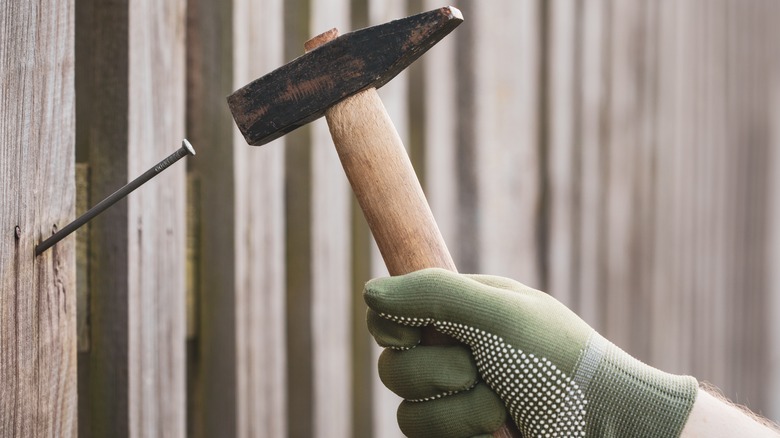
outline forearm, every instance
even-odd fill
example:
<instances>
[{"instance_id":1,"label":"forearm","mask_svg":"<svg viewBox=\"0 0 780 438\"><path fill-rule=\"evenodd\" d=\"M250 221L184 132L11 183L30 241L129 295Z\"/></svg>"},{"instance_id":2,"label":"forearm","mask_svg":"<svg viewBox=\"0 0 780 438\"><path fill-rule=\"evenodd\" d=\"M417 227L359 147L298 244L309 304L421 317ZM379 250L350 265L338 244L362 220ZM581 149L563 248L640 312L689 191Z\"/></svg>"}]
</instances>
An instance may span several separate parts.
<instances>
[{"instance_id":1,"label":"forearm","mask_svg":"<svg viewBox=\"0 0 780 438\"><path fill-rule=\"evenodd\" d=\"M735 437L739 436L752 437L771 437L775 438L780 436L776 429L753 417L739 408L714 396L706 391L699 389L695 403L681 434L681 438L708 437Z\"/></svg>"}]
</instances>

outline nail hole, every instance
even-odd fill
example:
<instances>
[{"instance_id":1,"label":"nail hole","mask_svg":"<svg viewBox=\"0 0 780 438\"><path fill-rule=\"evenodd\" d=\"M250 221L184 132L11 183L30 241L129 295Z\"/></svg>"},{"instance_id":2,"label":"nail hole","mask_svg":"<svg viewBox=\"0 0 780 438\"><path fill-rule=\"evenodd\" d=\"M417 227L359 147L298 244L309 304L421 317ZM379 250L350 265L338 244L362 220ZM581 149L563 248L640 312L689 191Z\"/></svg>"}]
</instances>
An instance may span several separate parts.
<instances>
[{"instance_id":1,"label":"nail hole","mask_svg":"<svg viewBox=\"0 0 780 438\"><path fill-rule=\"evenodd\" d=\"M58 225L54 224L52 226L52 234L55 234L57 231L57 226Z\"/></svg>"},{"instance_id":2,"label":"nail hole","mask_svg":"<svg viewBox=\"0 0 780 438\"><path fill-rule=\"evenodd\" d=\"M19 226L15 226L14 233L16 239L19 240L21 237L21 230Z\"/></svg>"}]
</instances>

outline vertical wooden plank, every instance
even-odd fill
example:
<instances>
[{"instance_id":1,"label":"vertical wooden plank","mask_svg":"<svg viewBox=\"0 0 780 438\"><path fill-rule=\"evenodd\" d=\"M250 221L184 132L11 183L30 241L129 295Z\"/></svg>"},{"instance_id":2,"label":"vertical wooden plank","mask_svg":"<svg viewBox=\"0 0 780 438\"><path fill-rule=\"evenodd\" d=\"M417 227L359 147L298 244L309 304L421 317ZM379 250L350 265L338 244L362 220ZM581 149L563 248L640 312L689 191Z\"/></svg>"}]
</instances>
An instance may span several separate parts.
<instances>
[{"instance_id":1,"label":"vertical wooden plank","mask_svg":"<svg viewBox=\"0 0 780 438\"><path fill-rule=\"evenodd\" d=\"M539 57L538 47L539 25L538 1L504 1L491 3L491 8L474 8L471 19L474 27L474 55L475 123L478 136L477 156L474 164L478 180L480 270L517 279L531 286L538 286L541 281L537 249L538 217L540 205L540 159L538 147L538 115Z\"/></svg>"},{"instance_id":2,"label":"vertical wooden plank","mask_svg":"<svg viewBox=\"0 0 780 438\"><path fill-rule=\"evenodd\" d=\"M638 5L636 52L636 59L632 73L637 83L636 132L633 136L635 140L635 152L629 156L635 170L634 179L634 189L629 196L633 233L630 251L631 263L629 267L630 287L621 293L629 295L630 322L631 326L629 342L632 354L645 361L649 361L650 353L650 336L652 319L647 310L651 306L654 262L656 246L654 233L655 227L654 218L656 194L656 168L658 149L656 130L658 91L657 73L659 60L657 40L656 36L658 32L658 4L646 2Z\"/></svg>"},{"instance_id":3,"label":"vertical wooden plank","mask_svg":"<svg viewBox=\"0 0 780 438\"><path fill-rule=\"evenodd\" d=\"M767 255L764 263L767 269L769 285L767 291L769 299L767 316L769 323L767 328L770 335L768 341L768 369L771 370L766 388L769 397L766 412L769 418L776 422L780 421L780 370L780 325L780 270L776 269L776 261L780 259L780 212L780 80L774 78L770 84L771 97L769 118L770 134L770 186L768 218L768 228L770 241L767 247ZM775 42L771 47L771 51L774 56L780 55L780 45ZM780 7L775 4L769 9L780 14ZM780 66L780 62L775 61L772 65L773 71Z\"/></svg>"},{"instance_id":4,"label":"vertical wooden plank","mask_svg":"<svg viewBox=\"0 0 780 438\"><path fill-rule=\"evenodd\" d=\"M697 62L700 66L698 85L703 93L699 99L698 120L697 162L701 162L697 186L697 196L701 214L698 221L697 236L701 257L697 257L694 315L695 321L692 335L696 340L691 360L698 377L713 382L724 382L728 359L725 349L727 309L725 299L729 291L726 279L730 263L730 257L724 243L727 209L725 193L730 182L724 177L728 174L727 137L728 121L725 77L726 52L724 44L725 30L724 22L726 11L722 2L712 2L701 8L702 24L698 42L701 46L696 52L701 54Z\"/></svg>"},{"instance_id":5,"label":"vertical wooden plank","mask_svg":"<svg viewBox=\"0 0 780 438\"><path fill-rule=\"evenodd\" d=\"M267 436L293 436L294 424L288 425L287 383L293 376L288 377L288 361L300 360L285 351L287 338L285 308L285 150L291 138L280 139L261 148L249 147L235 126L233 132L233 161L235 188L235 229L232 238L235 243L236 308L237 392L238 437ZM283 38L283 2L279 0L235 0L233 11L233 89L238 88L281 65L284 53ZM290 415L300 415L300 411L290 411ZM262 26L257 24L258 17L264 21ZM304 323L295 319L294 324ZM307 303L295 303L303 307Z\"/></svg>"},{"instance_id":6,"label":"vertical wooden plank","mask_svg":"<svg viewBox=\"0 0 780 438\"><path fill-rule=\"evenodd\" d=\"M0 289L0 429L1 436L74 436L76 432L76 373L75 239L71 238L61 242L40 256L34 257L34 246L52 233L52 227L62 227L73 218L75 201L74 146L74 2L45 2L7 1L0 5L0 167Z\"/></svg>"},{"instance_id":7,"label":"vertical wooden plank","mask_svg":"<svg viewBox=\"0 0 780 438\"><path fill-rule=\"evenodd\" d=\"M184 166L176 166L149 183L124 202L107 211L93 222L91 230L90 288L93 292L91 305L92 341L90 352L84 356L83 416L87 421L81 429L86 436L183 436L185 419L184 306ZM83 60L93 65L93 92L84 104L90 117L78 122L90 124L86 141L93 179L93 199L100 199L178 147L184 134L184 1L159 3L139 1L108 3L98 2L79 5L90 10L91 27L79 27L88 34L89 56Z\"/></svg>"},{"instance_id":8,"label":"vertical wooden plank","mask_svg":"<svg viewBox=\"0 0 780 438\"><path fill-rule=\"evenodd\" d=\"M194 241L188 243L191 271L188 286L192 328L187 332L192 338L188 339L187 420L188 436L199 437L222 435L232 437L237 435L237 422L241 412L237 405L238 397L237 373L239 368L237 334L243 325L236 302L238 293L236 270L238 256L236 235L236 185L243 183L235 175L233 146L233 122L224 100L234 89L233 17L234 2L189 1L187 7L187 136L197 149L197 157L188 163L189 205L188 232Z\"/></svg>"},{"instance_id":9,"label":"vertical wooden plank","mask_svg":"<svg viewBox=\"0 0 780 438\"><path fill-rule=\"evenodd\" d=\"M353 374L352 385L352 437L373 436L375 420L380 413L376 412L374 401L376 392L384 390L376 385L377 376L375 355L376 345L373 338L368 332L366 324L366 315L367 307L362 297L363 286L372 276L373 262L372 252L376 250L370 230L356 198L352 194L351 199L351 253L352 297L352 370ZM369 16L370 0L350 0L350 19L352 29L360 29L369 26Z\"/></svg>"},{"instance_id":10,"label":"vertical wooden plank","mask_svg":"<svg viewBox=\"0 0 780 438\"><path fill-rule=\"evenodd\" d=\"M631 299L643 293L631 270L639 252L648 248L638 248L637 224L642 220L640 213L642 199L635 196L638 184L636 177L643 163L638 163L631 158L640 155L642 146L638 135L642 122L641 117L642 55L640 19L644 13L637 2L615 2L610 5L609 31L611 35L609 62L607 69L608 81L606 117L604 169L604 225L610 236L604 242L603 309L605 313L603 334L618 346L630 350L630 340L635 321L631 312Z\"/></svg>"},{"instance_id":11,"label":"vertical wooden plank","mask_svg":"<svg viewBox=\"0 0 780 438\"><path fill-rule=\"evenodd\" d=\"M290 436L312 436L316 434L314 422L314 383L312 298L313 276L311 266L312 257L311 210L312 183L311 178L312 161L311 152L311 125L306 125L285 136L285 198L286 270L287 368L287 410ZM293 59L303 53L303 44L310 38L311 4L308 0L284 1L284 62Z\"/></svg>"},{"instance_id":12,"label":"vertical wooden plank","mask_svg":"<svg viewBox=\"0 0 780 438\"><path fill-rule=\"evenodd\" d=\"M456 252L457 256L454 260L460 272L481 272L480 220L478 170L475 163L479 154L481 129L475 122L478 108L476 95L480 91L475 85L479 77L474 67L477 60L478 45L476 35L481 30L475 19L476 2L465 2L460 6L466 23L458 28L453 37L457 46L454 57L455 81L455 109L457 116L454 120L456 132L454 141L455 165L454 173L456 183L453 188L456 192L455 200L457 209L456 220L454 224L457 237Z\"/></svg>"},{"instance_id":13,"label":"vertical wooden plank","mask_svg":"<svg viewBox=\"0 0 780 438\"><path fill-rule=\"evenodd\" d=\"M577 253L575 219L578 194L575 171L576 101L579 61L576 56L578 22L576 2L569 0L556 0L549 3L549 46L548 65L549 108L547 130L549 202L549 229L548 252L549 276L547 280L548 292L566 305L573 308L575 304L573 293L576 280L574 269Z\"/></svg>"},{"instance_id":14,"label":"vertical wooden plank","mask_svg":"<svg viewBox=\"0 0 780 438\"><path fill-rule=\"evenodd\" d=\"M578 287L577 298L578 304L577 308L581 317L597 330L601 330L604 326L600 323L602 314L600 294L602 273L600 262L602 250L601 243L603 238L601 182L602 168L602 121L604 106L602 93L605 86L603 68L606 48L604 47L609 38L604 28L606 1L596 0L581 6L581 62L581 83L578 93L579 104L578 109L579 136L575 150L576 174L578 179L579 193L578 218L579 254L575 265Z\"/></svg>"},{"instance_id":15,"label":"vertical wooden plank","mask_svg":"<svg viewBox=\"0 0 780 438\"><path fill-rule=\"evenodd\" d=\"M424 66L421 88L424 108L423 144L421 146L424 152L422 184L440 230L457 266L460 256L463 236L459 236L457 219L460 215L457 202L458 192L456 136L458 114L457 72L455 63L456 51L460 49L458 39L461 34L471 23L471 16L464 15L465 23L416 62ZM422 9L428 11L441 6L441 2L434 0L425 0Z\"/></svg>"},{"instance_id":16,"label":"vertical wooden plank","mask_svg":"<svg viewBox=\"0 0 780 438\"><path fill-rule=\"evenodd\" d=\"M180 437L185 434L185 362L184 358L185 312L184 289L185 259L185 180L185 166L176 166L152 181L128 201L128 330L130 435ZM178 146L184 136L185 36L185 4L183 0L164 2L149 0L134 0L129 4L128 51L128 174L138 175Z\"/></svg>"},{"instance_id":17,"label":"vertical wooden plank","mask_svg":"<svg viewBox=\"0 0 780 438\"><path fill-rule=\"evenodd\" d=\"M352 344L351 321L351 228L350 190L324 119L312 123L311 199L312 207L311 225L312 231L311 259L312 267L312 323L314 374L314 436L326 437L351 436L351 348ZM344 33L350 30L348 1L313 2L310 22L311 37L334 27Z\"/></svg>"},{"instance_id":18,"label":"vertical wooden plank","mask_svg":"<svg viewBox=\"0 0 780 438\"><path fill-rule=\"evenodd\" d=\"M79 356L79 436L129 436L128 325L127 297L128 293L128 253L127 202L123 201L104 212L90 223L89 250L90 277L89 286L94 293L90 296L91 328L91 340L90 351ZM78 29L77 34L77 51L81 56L76 79L77 93L79 149L84 151L91 168L91 194L93 199L103 199L130 179L127 167L128 43L127 2L107 6L96 1L77 2ZM82 94L82 89L92 91Z\"/></svg>"},{"instance_id":19,"label":"vertical wooden plank","mask_svg":"<svg viewBox=\"0 0 780 438\"><path fill-rule=\"evenodd\" d=\"M733 101L733 112L730 119L734 124L731 139L734 158L730 164L734 174L732 207L729 211L734 235L731 251L734 274L731 286L730 303L733 328L737 328L731 341L732 356L730 375L735 400L754 408L762 404L762 381L766 380L764 368L765 337L765 276L758 258L764 252L765 236L757 237L757 233L765 233L766 179L767 118L768 104L766 99L768 86L764 73L770 65L766 62L764 23L765 11L757 0L741 8L731 5L730 16L734 31L730 36L728 97Z\"/></svg>"}]
</instances>

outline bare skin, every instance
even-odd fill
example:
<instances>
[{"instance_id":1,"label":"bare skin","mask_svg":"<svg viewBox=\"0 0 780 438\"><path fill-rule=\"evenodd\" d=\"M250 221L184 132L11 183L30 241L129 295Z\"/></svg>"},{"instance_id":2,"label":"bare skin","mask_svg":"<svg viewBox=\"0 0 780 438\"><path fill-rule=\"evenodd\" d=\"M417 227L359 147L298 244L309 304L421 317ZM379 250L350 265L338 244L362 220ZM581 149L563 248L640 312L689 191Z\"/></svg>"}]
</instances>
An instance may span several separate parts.
<instances>
[{"instance_id":1,"label":"bare skin","mask_svg":"<svg viewBox=\"0 0 780 438\"><path fill-rule=\"evenodd\" d=\"M777 429L766 422L754 417L738 407L733 405L719 397L711 394L707 391L699 389L696 400L685 426L681 434L681 438L716 437L752 437L757 438L770 437L774 438L780 437L780 433Z\"/></svg>"}]
</instances>

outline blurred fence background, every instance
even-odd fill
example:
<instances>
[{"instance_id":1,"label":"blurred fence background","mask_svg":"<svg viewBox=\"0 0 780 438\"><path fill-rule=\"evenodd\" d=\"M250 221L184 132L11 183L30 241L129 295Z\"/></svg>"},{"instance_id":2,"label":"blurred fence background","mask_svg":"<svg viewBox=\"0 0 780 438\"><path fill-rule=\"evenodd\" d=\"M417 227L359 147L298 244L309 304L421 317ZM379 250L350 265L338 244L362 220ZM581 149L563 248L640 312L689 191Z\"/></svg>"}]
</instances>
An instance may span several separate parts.
<instances>
[{"instance_id":1,"label":"blurred fence background","mask_svg":"<svg viewBox=\"0 0 780 438\"><path fill-rule=\"evenodd\" d=\"M344 32L445 5L426 0L114 0L5 0L0 7L2 162L2 349L15 352L0 357L0 436L68 434L77 420L79 436L250 437L398 437L394 411L398 402L375 378L376 349L365 329L361 288L366 279L387 274L348 187L323 119L261 148L248 147L231 120L224 98L234 90L301 54L305 40L334 26ZM780 3L770 0L625 1L621 0L457 1L466 23L379 92L407 146L459 271L505 275L553 294L619 346L653 366L712 382L733 400L780 421L780 122ZM50 220L63 227L76 203L90 206L171 152L186 135L199 154L160 176L94 221L58 252L33 259L31 246ZM62 330L46 340L47 361L26 333L52 303L19 306L33 293L79 301L78 318L66 310ZM64 120L45 167L18 167L44 128ZM49 198L68 204L57 215L48 211ZM76 352L74 325L78 326L78 372L68 365ZM56 59L29 48L56 46ZM18 107L31 106L33 116L16 120ZM27 390L58 382L55 392ZM14 224L20 224L24 235L11 241ZM51 190L52 181L63 181L64 194ZM78 379L78 415L73 409ZM19 377L27 365L36 373Z\"/></svg>"}]
</instances>

